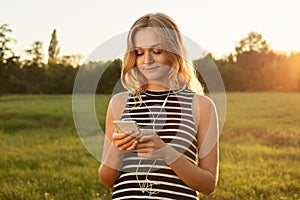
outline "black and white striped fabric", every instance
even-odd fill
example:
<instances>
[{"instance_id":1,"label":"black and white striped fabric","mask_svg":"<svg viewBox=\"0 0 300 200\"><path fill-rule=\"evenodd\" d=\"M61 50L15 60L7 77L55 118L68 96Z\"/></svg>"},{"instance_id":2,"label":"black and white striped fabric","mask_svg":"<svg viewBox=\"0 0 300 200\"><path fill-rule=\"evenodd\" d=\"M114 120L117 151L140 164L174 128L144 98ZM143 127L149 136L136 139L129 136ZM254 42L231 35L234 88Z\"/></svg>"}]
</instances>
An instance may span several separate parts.
<instances>
[{"instance_id":1,"label":"black and white striped fabric","mask_svg":"<svg viewBox=\"0 0 300 200\"><path fill-rule=\"evenodd\" d=\"M161 137L163 141L167 143L181 153L191 162L195 164L197 148L196 132L192 112L192 100L195 94L187 89L175 91L147 91L141 94L142 101L129 95L128 101L122 116L122 120L135 120L138 124L141 130L146 129L154 129L157 134ZM154 160L138 157L137 153L127 153L124 158L122 170L119 178L114 187L113 196L113 200L155 199L177 199L182 200L189 199L197 199L196 192L185 184L163 160Z\"/></svg>"}]
</instances>

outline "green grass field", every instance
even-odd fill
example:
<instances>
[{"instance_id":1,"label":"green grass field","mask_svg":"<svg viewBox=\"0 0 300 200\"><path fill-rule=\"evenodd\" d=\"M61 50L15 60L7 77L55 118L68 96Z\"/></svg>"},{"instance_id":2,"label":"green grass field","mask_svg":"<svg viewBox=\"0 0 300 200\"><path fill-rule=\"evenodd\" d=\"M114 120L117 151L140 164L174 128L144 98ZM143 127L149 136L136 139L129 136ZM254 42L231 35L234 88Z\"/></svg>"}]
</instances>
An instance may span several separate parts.
<instances>
[{"instance_id":1,"label":"green grass field","mask_svg":"<svg viewBox=\"0 0 300 200\"><path fill-rule=\"evenodd\" d=\"M103 187L98 178L98 169L100 162L88 153L83 145L75 129L72 114L72 105L71 96L4 96L0 97L0 199L106 199L110 199L110 190ZM300 194L300 114L300 93L228 93L226 122L220 140L220 174L218 186L215 192L208 196L201 195L201 199L300 199ZM103 125L108 96L97 96L97 108L99 121Z\"/></svg>"}]
</instances>

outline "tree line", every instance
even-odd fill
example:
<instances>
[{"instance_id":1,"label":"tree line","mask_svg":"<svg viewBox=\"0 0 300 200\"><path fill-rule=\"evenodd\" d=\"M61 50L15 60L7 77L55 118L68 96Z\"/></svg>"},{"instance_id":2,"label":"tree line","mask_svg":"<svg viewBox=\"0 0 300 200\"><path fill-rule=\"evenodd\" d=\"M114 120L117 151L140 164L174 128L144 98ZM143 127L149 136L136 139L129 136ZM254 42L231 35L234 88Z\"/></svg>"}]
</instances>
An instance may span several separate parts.
<instances>
[{"instance_id":1,"label":"tree line","mask_svg":"<svg viewBox=\"0 0 300 200\"><path fill-rule=\"evenodd\" d=\"M236 45L234 51L220 59L215 59L212 57L217 66L225 85L226 91L260 91L283 92L300 92L300 52L291 52L288 56L286 52L277 52L272 49L266 39L264 39L262 35L256 32L250 32L247 36L241 39ZM199 65L204 68L209 59L205 58L194 61L194 64Z\"/></svg>"},{"instance_id":2,"label":"tree line","mask_svg":"<svg viewBox=\"0 0 300 200\"><path fill-rule=\"evenodd\" d=\"M120 77L120 70L122 63L120 59L104 62L102 61L79 64L83 56L77 55L67 55L59 56L60 48L56 30L53 30L48 48L47 62L44 61L45 55L43 55L43 43L40 41L33 42L32 46L25 50L27 58L22 60L20 56L15 54L10 46L15 40L10 37L12 31L7 24L2 24L0 28L0 94L72 94L73 86L78 70L82 67L82 72L86 78L100 71L103 72L98 84L97 93L111 93ZM256 32L250 32L247 36L243 38L236 44L234 51L217 60L210 52L193 61L194 66L205 68L209 67L209 62L214 61L223 79L226 91L267 91L290 92L300 91L300 52L294 52L288 55L284 52L277 52L271 49L270 45L262 35ZM82 81L82 91L88 90L89 86ZM198 78L205 84L200 73Z\"/></svg>"}]
</instances>

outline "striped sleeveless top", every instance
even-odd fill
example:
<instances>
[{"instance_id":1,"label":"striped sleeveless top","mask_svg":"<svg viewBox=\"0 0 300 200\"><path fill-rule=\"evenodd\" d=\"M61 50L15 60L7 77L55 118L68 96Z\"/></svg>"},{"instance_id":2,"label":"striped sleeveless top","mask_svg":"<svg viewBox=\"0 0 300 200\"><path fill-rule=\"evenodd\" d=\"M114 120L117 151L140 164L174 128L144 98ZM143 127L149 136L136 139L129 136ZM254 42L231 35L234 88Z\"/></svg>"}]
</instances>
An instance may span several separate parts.
<instances>
[{"instance_id":1,"label":"striped sleeveless top","mask_svg":"<svg viewBox=\"0 0 300 200\"><path fill-rule=\"evenodd\" d=\"M192 100L194 96L193 92L187 89L173 91L147 91L141 94L142 104L138 99L130 94L122 116L122 120L132 120L136 121L140 129L154 129L156 133L160 136L163 141L167 143L181 153L191 162L196 164L197 141L196 136L196 132L192 112ZM119 178L115 184L112 199L116 200L153 199L173 199L186 200L197 199L196 191L187 186L162 159L155 160L138 157L137 153L133 152L125 153L122 169Z\"/></svg>"}]
</instances>

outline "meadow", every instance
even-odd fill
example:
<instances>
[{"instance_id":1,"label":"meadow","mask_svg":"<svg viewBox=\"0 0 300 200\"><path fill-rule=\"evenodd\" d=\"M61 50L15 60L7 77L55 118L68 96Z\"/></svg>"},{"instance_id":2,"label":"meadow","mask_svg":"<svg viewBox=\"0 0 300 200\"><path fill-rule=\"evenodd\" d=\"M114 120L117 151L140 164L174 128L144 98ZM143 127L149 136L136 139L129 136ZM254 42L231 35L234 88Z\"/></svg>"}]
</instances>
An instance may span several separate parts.
<instances>
[{"instance_id":1,"label":"meadow","mask_svg":"<svg viewBox=\"0 0 300 200\"><path fill-rule=\"evenodd\" d=\"M9 95L0 97L0 199L86 199L110 199L111 191L103 187L98 178L98 169L100 162L87 151L81 141L75 128L72 115L72 97L68 95ZM208 196L200 195L202 199L300 199L300 114L300 93L227 93L227 112L225 124L220 140L220 172L219 181L216 191ZM103 125L109 96L98 95L96 99L96 108L99 121Z\"/></svg>"}]
</instances>

